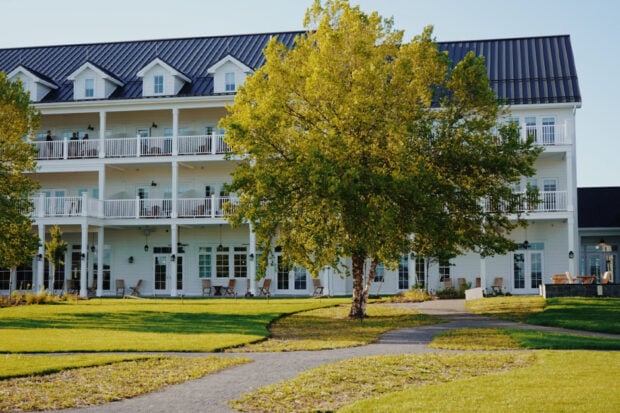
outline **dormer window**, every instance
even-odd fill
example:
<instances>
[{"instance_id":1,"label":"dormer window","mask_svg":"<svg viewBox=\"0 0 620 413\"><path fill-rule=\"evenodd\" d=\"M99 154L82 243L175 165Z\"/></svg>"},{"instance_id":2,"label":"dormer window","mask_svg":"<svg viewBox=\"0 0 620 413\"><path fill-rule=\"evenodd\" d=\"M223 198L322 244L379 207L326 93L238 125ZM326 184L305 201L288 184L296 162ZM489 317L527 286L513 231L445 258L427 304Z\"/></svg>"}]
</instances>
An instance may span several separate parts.
<instances>
[{"instance_id":1,"label":"dormer window","mask_svg":"<svg viewBox=\"0 0 620 413\"><path fill-rule=\"evenodd\" d=\"M164 76L162 75L155 75L153 78L153 93L156 94L163 94L164 92Z\"/></svg>"},{"instance_id":2,"label":"dormer window","mask_svg":"<svg viewBox=\"0 0 620 413\"><path fill-rule=\"evenodd\" d=\"M93 98L95 95L95 84L94 79L90 78L86 78L84 82L85 87L84 88L84 96L87 98Z\"/></svg>"},{"instance_id":3,"label":"dormer window","mask_svg":"<svg viewBox=\"0 0 620 413\"><path fill-rule=\"evenodd\" d=\"M233 72L228 72L226 73L225 74L225 88L226 92L232 92L236 91L235 77L235 73Z\"/></svg>"},{"instance_id":4,"label":"dormer window","mask_svg":"<svg viewBox=\"0 0 620 413\"><path fill-rule=\"evenodd\" d=\"M110 73L94 64L90 62L86 62L76 70L68 76L68 80L73 81L74 100L91 99L102 99L107 98L115 91L117 87L122 87L123 83Z\"/></svg>"},{"instance_id":5,"label":"dormer window","mask_svg":"<svg viewBox=\"0 0 620 413\"><path fill-rule=\"evenodd\" d=\"M20 65L6 76L12 82L21 81L24 90L28 92L30 96L30 100L33 102L40 102L49 92L59 88L52 79L32 69Z\"/></svg>"},{"instance_id":6,"label":"dormer window","mask_svg":"<svg viewBox=\"0 0 620 413\"><path fill-rule=\"evenodd\" d=\"M247 75L254 72L246 65L230 55L228 55L210 67L208 68L207 73L213 75L214 81L214 93L232 93L236 92L239 86L244 82Z\"/></svg>"},{"instance_id":7,"label":"dormer window","mask_svg":"<svg viewBox=\"0 0 620 413\"><path fill-rule=\"evenodd\" d=\"M156 58L135 74L142 79L142 97L160 96L164 95L168 96L178 94L182 87L187 83L192 82L189 78L179 71L159 58Z\"/></svg>"}]
</instances>

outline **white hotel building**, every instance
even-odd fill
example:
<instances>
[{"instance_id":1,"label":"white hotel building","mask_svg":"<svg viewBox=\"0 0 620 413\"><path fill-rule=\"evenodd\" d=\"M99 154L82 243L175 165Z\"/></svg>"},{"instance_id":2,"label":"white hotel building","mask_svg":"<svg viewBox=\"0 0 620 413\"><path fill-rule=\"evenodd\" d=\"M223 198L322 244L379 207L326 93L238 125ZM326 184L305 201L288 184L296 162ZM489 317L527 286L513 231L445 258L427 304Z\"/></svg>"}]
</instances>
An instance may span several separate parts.
<instances>
[{"instance_id":1,"label":"white hotel building","mask_svg":"<svg viewBox=\"0 0 620 413\"><path fill-rule=\"evenodd\" d=\"M42 239L49 238L49 228L58 223L69 246L63 267L57 272L55 286L49 285L49 265L44 259L43 245L30 264L19 268L13 281L7 271L0 271L0 291L16 288L64 288L66 279L76 279L80 295L115 296L116 280L124 280L128 287L143 279L143 296L202 296L202 280L210 278L213 285L226 285L229 279L237 279L237 294L255 289L255 240L248 225L232 229L224 217L231 197L222 187L229 181L236 162L226 160L225 131L217 129L218 122L226 113L225 106L233 102L237 87L265 60L261 52L272 35L290 47L297 32L229 36L5 49L0 49L0 68L13 80L20 79L30 93L33 104L41 113L41 126L33 143L38 149L38 170L31 176L42 185L35 199L34 229ZM552 273L579 270L575 145L575 114L581 100L569 36L543 37L438 43L439 48L448 51L453 61L459 61L469 49L485 57L492 88L511 108L512 118L520 123L523 136L534 134L536 144L545 148L536 163L537 174L515 186L515 193L523 193L528 184L539 188L542 202L522 205L530 226L511 235L520 248L510 254L482 259L476 253L458 257L449 263L440 263L410 254L404 255L397 271L383 271L383 281L373 285L372 293L393 294L423 282L432 290L442 289L445 275L490 287L496 277L502 277L504 289L514 294L538 293L538 284L548 282ZM272 295L310 295L313 289L309 274L302 269L278 269L274 264L269 270ZM327 294L342 295L351 293L351 280L338 277L328 269L319 276ZM53 140L45 140L49 129Z\"/></svg>"}]
</instances>

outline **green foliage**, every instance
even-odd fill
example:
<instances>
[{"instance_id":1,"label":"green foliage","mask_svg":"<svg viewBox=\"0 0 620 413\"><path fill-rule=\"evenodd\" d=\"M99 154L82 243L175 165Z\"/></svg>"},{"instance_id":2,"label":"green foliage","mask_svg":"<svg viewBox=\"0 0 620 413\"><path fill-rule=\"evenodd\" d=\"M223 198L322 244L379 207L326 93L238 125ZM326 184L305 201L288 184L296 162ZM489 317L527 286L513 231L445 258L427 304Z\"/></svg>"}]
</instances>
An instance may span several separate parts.
<instances>
[{"instance_id":1,"label":"green foliage","mask_svg":"<svg viewBox=\"0 0 620 413\"><path fill-rule=\"evenodd\" d=\"M45 242L45 258L52 264L52 270L50 276L50 281L51 285L54 285L55 271L58 266L64 263L64 257L68 247L68 242L62 239L62 232L57 224L50 228L50 240Z\"/></svg>"},{"instance_id":2,"label":"green foliage","mask_svg":"<svg viewBox=\"0 0 620 413\"><path fill-rule=\"evenodd\" d=\"M518 322L526 322L532 316L545 310L545 299L540 296L515 296L513 297L501 297L485 298L467 301L466 306L468 310L475 313Z\"/></svg>"},{"instance_id":3,"label":"green foliage","mask_svg":"<svg viewBox=\"0 0 620 413\"><path fill-rule=\"evenodd\" d=\"M391 302L401 303L410 302L420 302L432 300L434 298L429 294L427 293L425 289L415 287L411 289L393 296L387 298L386 301Z\"/></svg>"},{"instance_id":4,"label":"green foliage","mask_svg":"<svg viewBox=\"0 0 620 413\"><path fill-rule=\"evenodd\" d=\"M21 82L10 82L4 72L0 72L0 234L0 267L12 269L31 260L35 253L38 246L38 236L32 233L32 220L27 215L34 210L30 199L38 186L27 174L34 171L36 167L35 147L23 138L29 136L38 128L39 114L30 104L28 93L24 91Z\"/></svg>"},{"instance_id":5,"label":"green foliage","mask_svg":"<svg viewBox=\"0 0 620 413\"><path fill-rule=\"evenodd\" d=\"M441 290L440 290L435 293L438 299L454 299L463 298L464 296L464 291L461 297L461 292L454 287L447 287Z\"/></svg>"},{"instance_id":6,"label":"green foliage","mask_svg":"<svg viewBox=\"0 0 620 413\"><path fill-rule=\"evenodd\" d=\"M256 232L258 248L267 251L280 244L287 261L306 267L314 276L326 265L348 275L339 258L351 257L353 265L353 315L362 317L369 287L362 284L364 259L394 267L402 253L413 250L423 256L447 256L473 249L485 255L510 251L514 245L505 235L516 225L503 214L485 212L479 201L486 197L498 204L515 202L509 183L534 173L533 164L539 152L530 142L521 142L515 126L497 126L502 110L489 85L484 62L470 53L453 67L445 54L438 51L430 27L407 43L402 32L393 29L391 20L382 18L375 12L367 14L343 0L316 1L306 14L305 25L312 30L297 37L295 47L287 49L274 37L265 50L266 63L239 90L227 117L219 125L227 129L227 141L239 161L229 188L240 197L240 204L230 218L232 224L250 222ZM259 276L265 273L269 254L260 255Z\"/></svg>"}]
</instances>

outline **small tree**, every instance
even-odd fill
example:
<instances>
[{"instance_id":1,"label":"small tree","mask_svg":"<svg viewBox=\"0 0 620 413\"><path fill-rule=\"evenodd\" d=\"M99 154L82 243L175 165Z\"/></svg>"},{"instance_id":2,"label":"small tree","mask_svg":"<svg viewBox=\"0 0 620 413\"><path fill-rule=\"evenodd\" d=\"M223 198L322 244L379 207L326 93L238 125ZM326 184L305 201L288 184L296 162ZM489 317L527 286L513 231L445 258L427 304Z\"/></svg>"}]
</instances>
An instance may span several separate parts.
<instances>
[{"instance_id":1,"label":"small tree","mask_svg":"<svg viewBox=\"0 0 620 413\"><path fill-rule=\"evenodd\" d=\"M39 240L37 235L32 233L32 219L28 216L33 210L33 205L30 199L39 185L24 173L35 171L36 163L34 146L24 138L38 128L38 112L30 105L28 92L24 91L21 82L10 82L4 72L0 72L0 267L10 268L12 280L16 267L31 261L36 252Z\"/></svg>"},{"instance_id":2,"label":"small tree","mask_svg":"<svg viewBox=\"0 0 620 413\"><path fill-rule=\"evenodd\" d=\"M68 243L62 239L62 233L57 224L50 229L50 240L45 242L45 258L50 262L52 267L50 277L50 281L52 288L51 294L53 295L54 293L55 271L58 266L64 264L64 257L68 247Z\"/></svg>"},{"instance_id":3,"label":"small tree","mask_svg":"<svg viewBox=\"0 0 620 413\"><path fill-rule=\"evenodd\" d=\"M515 125L500 125L499 118L504 112L490 86L483 59L470 53L453 66L445 53L438 51L430 27L410 42L403 42L403 33L392 29L392 19L384 19L375 12L367 14L343 0L316 1L306 14L305 25L311 30L295 39L295 46L289 49L273 37L264 51L266 62L241 87L221 126L227 129L227 142L239 160L230 189L239 195L240 204L230 218L232 225L249 222L255 230L258 248L269 251L279 244L287 262L305 266L314 277L326 265L353 277L353 293L350 317L364 318L368 294L378 262L395 269L400 258L410 251L427 258L473 251L486 255L510 251L515 245L507 236L516 225L503 213L487 210L481 202L485 198L514 212L511 183L534 173L533 164L539 152L530 141L522 143ZM264 274L269 254L260 254L259 275ZM351 270L341 264L341 256L350 259ZM367 262L369 277L363 280Z\"/></svg>"}]
</instances>

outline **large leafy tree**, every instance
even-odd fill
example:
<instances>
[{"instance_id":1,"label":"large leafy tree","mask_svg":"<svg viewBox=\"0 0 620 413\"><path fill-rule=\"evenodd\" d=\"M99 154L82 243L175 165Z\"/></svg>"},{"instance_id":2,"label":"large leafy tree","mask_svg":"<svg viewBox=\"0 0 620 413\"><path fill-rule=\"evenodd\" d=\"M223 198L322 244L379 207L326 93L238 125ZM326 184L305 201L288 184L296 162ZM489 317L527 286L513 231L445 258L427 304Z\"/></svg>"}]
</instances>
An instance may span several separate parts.
<instances>
[{"instance_id":1,"label":"large leafy tree","mask_svg":"<svg viewBox=\"0 0 620 413\"><path fill-rule=\"evenodd\" d=\"M326 265L354 278L351 317L364 317L368 291L377 263L382 262L393 269L401 256L411 250L423 256L445 257L471 250L486 255L506 252L515 246L506 236L516 224L501 213L489 213L482 199L510 213L513 205L511 182L534 173L533 164L538 153L529 142L521 142L514 126L499 124L503 110L489 84L483 59L470 54L453 66L445 53L439 52L429 27L409 42L403 42L403 32L394 30L391 19L384 19L376 13L367 14L343 0L316 1L306 13L305 24L309 29L290 49L273 38L265 49L266 62L241 88L221 125L227 129L227 141L240 160L230 187L239 197L240 204L230 218L232 223L250 222L257 235L257 247L267 251L279 244L288 262L303 265L315 276ZM264 274L268 254L262 254L258 274ZM350 267L342 265L342 257L350 259ZM370 273L365 282L364 270Z\"/></svg>"},{"instance_id":2,"label":"large leafy tree","mask_svg":"<svg viewBox=\"0 0 620 413\"><path fill-rule=\"evenodd\" d=\"M10 268L12 274L17 266L31 261L37 249L39 243L38 236L32 232L32 220L28 215L33 209L33 205L29 200L38 185L23 173L35 171L36 163L34 146L23 139L38 128L39 113L30 105L29 95L23 88L21 82L10 82L4 72L0 72L0 267Z\"/></svg>"}]
</instances>

